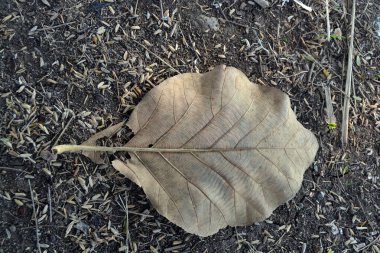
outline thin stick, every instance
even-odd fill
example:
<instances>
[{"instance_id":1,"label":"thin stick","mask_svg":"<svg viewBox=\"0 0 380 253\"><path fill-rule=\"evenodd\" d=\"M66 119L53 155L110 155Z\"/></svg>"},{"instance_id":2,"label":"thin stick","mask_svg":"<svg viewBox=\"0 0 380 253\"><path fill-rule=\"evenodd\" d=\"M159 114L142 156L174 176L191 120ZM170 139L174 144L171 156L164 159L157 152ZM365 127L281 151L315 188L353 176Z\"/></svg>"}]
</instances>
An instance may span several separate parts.
<instances>
[{"instance_id":1,"label":"thin stick","mask_svg":"<svg viewBox=\"0 0 380 253\"><path fill-rule=\"evenodd\" d=\"M296 3L306 10L310 12L312 12L312 8L308 6L297 0L294 0L295 4Z\"/></svg>"},{"instance_id":2,"label":"thin stick","mask_svg":"<svg viewBox=\"0 0 380 253\"><path fill-rule=\"evenodd\" d=\"M129 243L130 239L129 228L129 223L128 206L128 194L126 190L125 195L125 202L126 200L125 204L126 220L126 224L127 228L126 232L126 236L125 240L126 238L125 244L126 242L126 253L129 253Z\"/></svg>"},{"instance_id":3,"label":"thin stick","mask_svg":"<svg viewBox=\"0 0 380 253\"><path fill-rule=\"evenodd\" d=\"M302 253L305 253L307 248L307 244L305 243L303 243L302 246Z\"/></svg>"},{"instance_id":4,"label":"thin stick","mask_svg":"<svg viewBox=\"0 0 380 253\"><path fill-rule=\"evenodd\" d=\"M330 41L331 37L330 39L331 36L330 31L330 26L329 11L329 0L326 0L326 15L327 31L327 41Z\"/></svg>"},{"instance_id":5,"label":"thin stick","mask_svg":"<svg viewBox=\"0 0 380 253\"><path fill-rule=\"evenodd\" d=\"M362 248L359 249L358 252L362 251L369 248L370 247L376 243L380 241L380 234L378 237L374 239L374 240L367 245Z\"/></svg>"},{"instance_id":6,"label":"thin stick","mask_svg":"<svg viewBox=\"0 0 380 253\"><path fill-rule=\"evenodd\" d=\"M138 15L137 14L137 11L139 0L136 0L136 2L134 12L134 16Z\"/></svg>"},{"instance_id":7,"label":"thin stick","mask_svg":"<svg viewBox=\"0 0 380 253\"><path fill-rule=\"evenodd\" d=\"M334 114L333 107L332 103L330 86L329 85L327 80L326 86L325 84L323 87L325 94L326 106L327 122L329 126L330 127L335 128L336 124L336 118Z\"/></svg>"},{"instance_id":8,"label":"thin stick","mask_svg":"<svg viewBox=\"0 0 380 253\"><path fill-rule=\"evenodd\" d=\"M350 103L352 75L353 55L354 30L355 26L355 18L356 4L356 0L353 0L352 5L351 27L350 43L349 47L348 58L348 62L346 79L345 88L345 95L343 111L342 120L342 137L341 139L343 148L347 144L348 140L348 125L349 117Z\"/></svg>"},{"instance_id":9,"label":"thin stick","mask_svg":"<svg viewBox=\"0 0 380 253\"><path fill-rule=\"evenodd\" d=\"M0 170L7 170L16 172L25 173L29 174L30 173L24 170L15 168L7 167L0 166Z\"/></svg>"},{"instance_id":10,"label":"thin stick","mask_svg":"<svg viewBox=\"0 0 380 253\"><path fill-rule=\"evenodd\" d=\"M160 4L161 16L161 20L165 19L164 18L163 7L162 0L160 0Z\"/></svg>"},{"instance_id":11,"label":"thin stick","mask_svg":"<svg viewBox=\"0 0 380 253\"><path fill-rule=\"evenodd\" d=\"M134 40L131 40L146 50L153 55L163 63L169 67L175 72L179 74L181 74L181 72L177 70L171 65L164 60L159 56L140 43Z\"/></svg>"},{"instance_id":12,"label":"thin stick","mask_svg":"<svg viewBox=\"0 0 380 253\"><path fill-rule=\"evenodd\" d=\"M53 29L69 25L74 23L76 22L69 22L61 24L60 25L45 27L44 28L36 29L36 31L44 31Z\"/></svg>"},{"instance_id":13,"label":"thin stick","mask_svg":"<svg viewBox=\"0 0 380 253\"><path fill-rule=\"evenodd\" d=\"M35 222L36 237L36 241L38 252L41 253L41 249L39 241L39 240L38 223L36 211L35 204L33 196L32 188L31 186L30 179L28 179L28 181L30 192L32 203L33 210L33 214Z\"/></svg>"},{"instance_id":14,"label":"thin stick","mask_svg":"<svg viewBox=\"0 0 380 253\"><path fill-rule=\"evenodd\" d=\"M51 194L50 185L48 188L48 199L49 203L48 201L49 205L49 222L52 223L52 207Z\"/></svg>"},{"instance_id":15,"label":"thin stick","mask_svg":"<svg viewBox=\"0 0 380 253\"><path fill-rule=\"evenodd\" d=\"M75 117L75 115L73 115L68 122L57 138L55 141L52 146L55 146L59 141L62 136L68 128L71 123Z\"/></svg>"}]
</instances>

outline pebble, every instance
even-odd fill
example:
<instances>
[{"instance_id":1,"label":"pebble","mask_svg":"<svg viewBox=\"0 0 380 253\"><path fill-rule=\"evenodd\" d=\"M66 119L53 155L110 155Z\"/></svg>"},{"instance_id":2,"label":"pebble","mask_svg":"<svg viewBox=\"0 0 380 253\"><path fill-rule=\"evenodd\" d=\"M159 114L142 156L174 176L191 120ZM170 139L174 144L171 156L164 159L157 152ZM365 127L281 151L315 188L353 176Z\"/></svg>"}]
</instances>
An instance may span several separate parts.
<instances>
[{"instance_id":1,"label":"pebble","mask_svg":"<svg viewBox=\"0 0 380 253\"><path fill-rule=\"evenodd\" d=\"M209 17L204 15L199 15L201 16L198 16L197 20L196 20L199 25L205 30L209 30L210 29L214 31L218 31L220 28L219 22L217 18L213 17Z\"/></svg>"},{"instance_id":2,"label":"pebble","mask_svg":"<svg viewBox=\"0 0 380 253\"><path fill-rule=\"evenodd\" d=\"M90 228L89 225L86 224L82 222L79 222L75 224L74 227L78 230L79 230L85 234L86 235L87 235Z\"/></svg>"},{"instance_id":3,"label":"pebble","mask_svg":"<svg viewBox=\"0 0 380 253\"><path fill-rule=\"evenodd\" d=\"M12 224L9 228L9 229L12 233L16 232L16 227L13 225Z\"/></svg>"},{"instance_id":4,"label":"pebble","mask_svg":"<svg viewBox=\"0 0 380 253\"><path fill-rule=\"evenodd\" d=\"M318 201L320 201L324 199L325 195L326 194L322 191L318 193L317 196Z\"/></svg>"},{"instance_id":5,"label":"pebble","mask_svg":"<svg viewBox=\"0 0 380 253\"><path fill-rule=\"evenodd\" d=\"M338 235L340 232L339 228L334 224L332 224L331 229L333 235Z\"/></svg>"}]
</instances>

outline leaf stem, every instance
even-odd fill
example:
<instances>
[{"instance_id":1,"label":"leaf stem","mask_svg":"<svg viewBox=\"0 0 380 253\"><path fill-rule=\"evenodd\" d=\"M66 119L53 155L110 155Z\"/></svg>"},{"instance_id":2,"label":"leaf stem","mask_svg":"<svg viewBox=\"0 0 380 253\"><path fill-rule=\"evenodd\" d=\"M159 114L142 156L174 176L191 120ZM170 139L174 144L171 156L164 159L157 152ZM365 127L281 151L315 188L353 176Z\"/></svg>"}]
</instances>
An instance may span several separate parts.
<instances>
[{"instance_id":1,"label":"leaf stem","mask_svg":"<svg viewBox=\"0 0 380 253\"><path fill-rule=\"evenodd\" d=\"M178 148L180 149L166 148L142 148L122 146L115 147L97 146L75 145L70 145L67 144L63 145L58 145L53 147L52 149L54 153L59 154L67 152L116 152L120 151L127 152L153 152L157 153L162 152L173 152L177 153L188 152L210 152L210 149L186 149Z\"/></svg>"},{"instance_id":2,"label":"leaf stem","mask_svg":"<svg viewBox=\"0 0 380 253\"><path fill-rule=\"evenodd\" d=\"M143 148L123 146L111 147L102 146L98 146L78 145L65 144L63 145L58 145L53 147L52 150L55 154L59 154L67 152L120 152L118 151L125 152L141 152L164 153L188 153L211 152L219 152L240 151L259 150L290 149L288 150L297 149L303 149L303 147L286 147L288 148L280 147L243 147L221 148L152 148Z\"/></svg>"}]
</instances>

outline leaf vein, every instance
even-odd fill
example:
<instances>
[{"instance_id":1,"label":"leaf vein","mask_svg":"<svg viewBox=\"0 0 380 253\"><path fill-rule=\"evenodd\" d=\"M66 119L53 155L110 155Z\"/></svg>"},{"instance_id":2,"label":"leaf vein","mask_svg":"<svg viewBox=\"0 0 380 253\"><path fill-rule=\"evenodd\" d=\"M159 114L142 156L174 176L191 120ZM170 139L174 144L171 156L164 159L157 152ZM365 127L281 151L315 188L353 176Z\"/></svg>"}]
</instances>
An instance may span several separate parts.
<instances>
[{"instance_id":1,"label":"leaf vein","mask_svg":"<svg viewBox=\"0 0 380 253\"><path fill-rule=\"evenodd\" d=\"M184 224L185 224L185 221L181 212L176 202L173 198L161 183L156 177L150 169L139 156L135 151L134 154L136 157L145 168L147 168L147 169L155 180L165 192L166 194L173 203L177 210ZM162 155L161 152L160 154Z\"/></svg>"},{"instance_id":2,"label":"leaf vein","mask_svg":"<svg viewBox=\"0 0 380 253\"><path fill-rule=\"evenodd\" d=\"M261 143L262 141L270 136L274 133L290 119L290 107L287 108L287 112L286 116L287 115L284 120L275 127L265 136L260 140L256 146L257 148Z\"/></svg>"},{"instance_id":3,"label":"leaf vein","mask_svg":"<svg viewBox=\"0 0 380 253\"><path fill-rule=\"evenodd\" d=\"M224 159L234 167L238 169L238 170L242 172L246 175L255 183L259 186L262 192L262 193L264 197L264 194L261 183L260 183L249 174L246 172L239 166L226 157L221 151L220 153ZM254 209L262 215L264 215L264 213L258 209L257 208L257 207L250 204L250 201L247 201Z\"/></svg>"},{"instance_id":4,"label":"leaf vein","mask_svg":"<svg viewBox=\"0 0 380 253\"><path fill-rule=\"evenodd\" d=\"M221 213L223 217L226 222L227 223L228 223L222 211L221 210L209 197L199 186L194 183L193 183L173 164L168 158L164 156L160 153L161 157L174 169L185 178L187 182L191 184L199 190Z\"/></svg>"},{"instance_id":5,"label":"leaf vein","mask_svg":"<svg viewBox=\"0 0 380 253\"><path fill-rule=\"evenodd\" d=\"M242 137L237 143L234 147L235 148L249 135L254 131L258 128L257 127L261 125L265 120L268 116L270 112L270 110L268 110L266 114L262 120Z\"/></svg>"},{"instance_id":6,"label":"leaf vein","mask_svg":"<svg viewBox=\"0 0 380 253\"><path fill-rule=\"evenodd\" d=\"M198 230L200 230L199 223L198 215L197 212L195 203L190 190L189 186L189 182L187 182L187 188L190 198L193 209L196 217Z\"/></svg>"},{"instance_id":7,"label":"leaf vein","mask_svg":"<svg viewBox=\"0 0 380 253\"><path fill-rule=\"evenodd\" d=\"M251 103L247 110L242 115L238 120L238 121L235 122L231 128L230 128L214 142L210 147L211 148L215 146L219 141L231 131L232 131L237 124L243 119L251 108L254 103L254 100L252 99Z\"/></svg>"},{"instance_id":8,"label":"leaf vein","mask_svg":"<svg viewBox=\"0 0 380 253\"><path fill-rule=\"evenodd\" d=\"M176 127L180 124L178 123L183 120L186 115L187 115L190 110L191 106L193 105L199 91L195 90L196 92L190 104L184 114L181 115L181 116L175 124L174 124L163 134L161 136L154 144L152 147L154 147L163 139Z\"/></svg>"},{"instance_id":9,"label":"leaf vein","mask_svg":"<svg viewBox=\"0 0 380 253\"><path fill-rule=\"evenodd\" d=\"M146 128L146 127L149 123L155 114L155 112L158 108L159 103L163 94L163 89L160 94L160 96L156 104L155 105L154 109L149 117L147 121L142 128L141 128L134 134L136 135L142 130Z\"/></svg>"},{"instance_id":10,"label":"leaf vein","mask_svg":"<svg viewBox=\"0 0 380 253\"><path fill-rule=\"evenodd\" d=\"M288 185L290 189L293 193L294 194L295 194L294 190L293 190L289 181L289 177L279 168L277 164L276 164L270 159L266 156L259 151L261 150L257 150L257 152L274 166L278 171L279 172L284 176L287 181Z\"/></svg>"},{"instance_id":11,"label":"leaf vein","mask_svg":"<svg viewBox=\"0 0 380 253\"><path fill-rule=\"evenodd\" d=\"M181 144L181 148L187 144L196 137L199 133L212 124L218 114L227 106L232 102L237 92L237 89L235 89L235 91L229 102L218 111L215 115L213 113L213 115L209 121L197 132L191 137L182 145Z\"/></svg>"}]
</instances>

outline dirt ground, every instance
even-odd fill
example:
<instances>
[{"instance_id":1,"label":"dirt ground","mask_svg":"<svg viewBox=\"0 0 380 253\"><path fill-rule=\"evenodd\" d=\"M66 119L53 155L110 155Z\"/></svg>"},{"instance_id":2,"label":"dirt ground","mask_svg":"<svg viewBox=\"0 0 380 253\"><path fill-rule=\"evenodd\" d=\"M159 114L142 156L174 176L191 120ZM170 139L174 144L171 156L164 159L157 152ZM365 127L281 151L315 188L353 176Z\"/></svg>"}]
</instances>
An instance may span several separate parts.
<instances>
[{"instance_id":1,"label":"dirt ground","mask_svg":"<svg viewBox=\"0 0 380 253\"><path fill-rule=\"evenodd\" d=\"M263 9L253 1L239 0L162 1L162 12L159 1L118 0L101 2L64 0L1 0L0 5L0 252L86 252L376 252L380 252L380 41L375 22L380 13L380 4L378 0L357 1L354 49L353 84L349 125L349 145L343 149L341 143L341 124L350 29L351 7L341 0L330 0L331 42L327 41L325 1L303 0L313 11L309 12L292 1L272 1L269 8ZM188 234L161 216L151 207L142 190L119 174L109 165L97 166L81 155L61 155L56 159L48 152L55 143L80 143L102 128L126 119L145 93L165 79L179 72L205 72L220 63L241 69L253 82L279 88L290 96L292 105L300 122L317 136L320 146L315 162L305 173L303 186L294 199L279 207L266 221L249 226L223 229L213 236L204 238ZM337 128L328 127L326 117L326 87L330 88ZM200 15L217 18L218 26L208 26ZM127 133L120 142L124 143L131 137Z\"/></svg>"}]
</instances>

